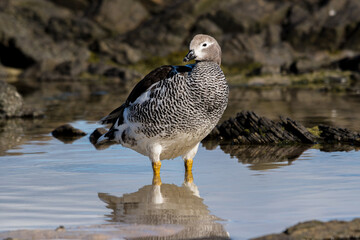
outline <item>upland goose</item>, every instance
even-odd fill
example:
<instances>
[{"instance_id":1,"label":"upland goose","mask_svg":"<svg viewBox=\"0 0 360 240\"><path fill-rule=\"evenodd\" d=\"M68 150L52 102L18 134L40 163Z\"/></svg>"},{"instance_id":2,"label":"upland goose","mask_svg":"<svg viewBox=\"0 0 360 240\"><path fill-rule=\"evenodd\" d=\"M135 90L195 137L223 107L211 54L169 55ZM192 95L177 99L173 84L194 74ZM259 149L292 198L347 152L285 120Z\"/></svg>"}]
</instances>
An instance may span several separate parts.
<instances>
[{"instance_id":1,"label":"upland goose","mask_svg":"<svg viewBox=\"0 0 360 240\"><path fill-rule=\"evenodd\" d=\"M220 67L221 63L221 49L218 43L213 37L202 34L197 34L190 43L190 49L184 59L184 63L194 59L196 63L183 66L176 66L168 65L157 68L144 77L134 88L124 103L100 121L104 124L112 123L112 125L108 132L99 138L97 144L107 141L114 141L134 150L150 158L155 176L160 176L161 160L174 158L180 156L184 159L186 172L191 174L193 159L197 152L200 141L204 139L217 124L227 106L229 89L223 72Z\"/></svg>"}]
</instances>

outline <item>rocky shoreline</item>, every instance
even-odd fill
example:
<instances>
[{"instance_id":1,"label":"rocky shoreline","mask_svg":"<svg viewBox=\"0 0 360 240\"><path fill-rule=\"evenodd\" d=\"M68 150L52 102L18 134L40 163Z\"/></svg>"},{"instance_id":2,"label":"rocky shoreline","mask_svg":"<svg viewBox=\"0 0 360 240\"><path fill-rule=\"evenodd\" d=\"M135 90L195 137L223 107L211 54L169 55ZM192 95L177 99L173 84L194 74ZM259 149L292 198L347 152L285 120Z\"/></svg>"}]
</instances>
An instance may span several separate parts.
<instances>
[{"instance_id":1,"label":"rocky shoreline","mask_svg":"<svg viewBox=\"0 0 360 240\"><path fill-rule=\"evenodd\" d=\"M58 83L57 88L62 91L76 92L82 87L87 93L125 91L153 68L167 64L181 64L190 39L197 33L204 33L214 36L223 49L222 66L230 84L252 86L315 86L324 91L348 91L358 94L360 90L360 15L360 3L356 0L337 1L307 0L303 1L257 0L253 1L163 0L138 1L126 0L96 0L92 1L80 0L71 1L47 0L2 0L0 6L0 78L15 85L21 93L34 91L40 88L46 88L46 83Z\"/></svg>"},{"instance_id":2,"label":"rocky shoreline","mask_svg":"<svg viewBox=\"0 0 360 240\"><path fill-rule=\"evenodd\" d=\"M316 239L320 240L324 239L332 239L355 240L360 239L360 219L357 218L351 221L340 221L336 220L325 222L315 220L311 221L302 222L288 228L284 232L277 234L271 234L264 236L251 239L254 240L289 240L312 239Z\"/></svg>"},{"instance_id":3,"label":"rocky shoreline","mask_svg":"<svg viewBox=\"0 0 360 240\"><path fill-rule=\"evenodd\" d=\"M90 1L80 0L66 2L55 0L2 0L0 8L0 72L1 77L16 77L21 83L32 82L55 81L94 80L100 83L109 77L115 79L115 83L132 81L156 66L164 64L180 64L189 40L197 33L204 33L214 36L222 46L224 70L230 80L237 81L238 76L242 78L264 75L275 75L281 78L283 73L298 75L331 70L347 71L352 74L341 74L336 78L351 82L358 81L359 77L360 48L359 17L360 4L357 0L335 1L310 0L302 1L257 0L253 1L219 1L197 0L175 1L163 0L159 1L101 0ZM331 78L335 74L331 73L324 78Z\"/></svg>"}]
</instances>

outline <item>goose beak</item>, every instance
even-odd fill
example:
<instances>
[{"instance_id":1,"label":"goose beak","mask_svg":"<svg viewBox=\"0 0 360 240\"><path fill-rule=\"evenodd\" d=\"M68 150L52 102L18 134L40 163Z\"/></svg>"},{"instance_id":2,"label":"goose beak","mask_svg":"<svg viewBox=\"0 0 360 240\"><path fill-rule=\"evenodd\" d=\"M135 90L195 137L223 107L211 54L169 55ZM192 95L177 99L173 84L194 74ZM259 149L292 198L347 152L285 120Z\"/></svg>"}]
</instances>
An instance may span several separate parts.
<instances>
[{"instance_id":1,"label":"goose beak","mask_svg":"<svg viewBox=\"0 0 360 240\"><path fill-rule=\"evenodd\" d=\"M190 50L185 57L184 56L183 62L187 62L196 58L194 50Z\"/></svg>"}]
</instances>

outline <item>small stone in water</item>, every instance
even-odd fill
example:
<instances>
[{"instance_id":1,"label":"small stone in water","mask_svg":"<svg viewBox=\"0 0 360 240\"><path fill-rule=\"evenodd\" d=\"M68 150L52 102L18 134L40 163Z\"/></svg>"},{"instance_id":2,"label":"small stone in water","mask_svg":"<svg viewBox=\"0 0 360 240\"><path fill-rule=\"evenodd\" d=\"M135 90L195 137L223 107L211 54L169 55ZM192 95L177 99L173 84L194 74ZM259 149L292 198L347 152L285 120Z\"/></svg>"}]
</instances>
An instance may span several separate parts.
<instances>
[{"instance_id":1,"label":"small stone in water","mask_svg":"<svg viewBox=\"0 0 360 240\"><path fill-rule=\"evenodd\" d=\"M56 231L65 231L65 227L62 225L61 225L54 230Z\"/></svg>"},{"instance_id":2,"label":"small stone in water","mask_svg":"<svg viewBox=\"0 0 360 240\"><path fill-rule=\"evenodd\" d=\"M73 127L69 124L65 124L56 128L56 129L52 131L52 135L59 140L65 143L71 143L76 140L86 135L86 133L80 130Z\"/></svg>"}]
</instances>

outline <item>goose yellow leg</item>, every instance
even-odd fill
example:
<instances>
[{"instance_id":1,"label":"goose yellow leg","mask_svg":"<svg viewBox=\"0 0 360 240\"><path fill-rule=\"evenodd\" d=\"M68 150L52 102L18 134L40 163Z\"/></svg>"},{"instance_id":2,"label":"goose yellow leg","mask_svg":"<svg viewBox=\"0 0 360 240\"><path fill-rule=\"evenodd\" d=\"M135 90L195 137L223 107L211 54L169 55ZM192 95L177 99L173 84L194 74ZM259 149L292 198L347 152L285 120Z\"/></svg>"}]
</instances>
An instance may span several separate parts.
<instances>
[{"instance_id":1,"label":"goose yellow leg","mask_svg":"<svg viewBox=\"0 0 360 240\"><path fill-rule=\"evenodd\" d=\"M193 160L191 159L186 159L184 160L185 170L185 182L190 183L194 182L193 181L193 176L192 172Z\"/></svg>"},{"instance_id":2,"label":"goose yellow leg","mask_svg":"<svg viewBox=\"0 0 360 240\"><path fill-rule=\"evenodd\" d=\"M162 184L160 176L161 162L159 161L155 162L152 162L153 174L153 185L160 185Z\"/></svg>"}]
</instances>

